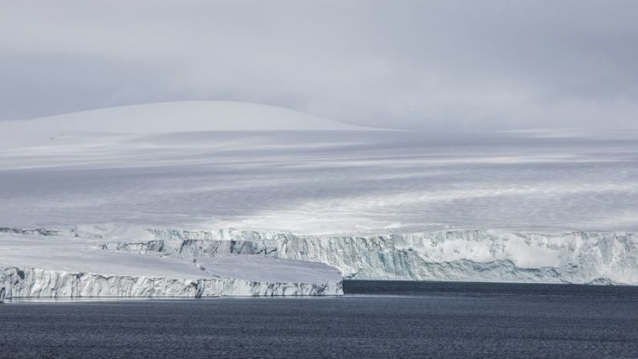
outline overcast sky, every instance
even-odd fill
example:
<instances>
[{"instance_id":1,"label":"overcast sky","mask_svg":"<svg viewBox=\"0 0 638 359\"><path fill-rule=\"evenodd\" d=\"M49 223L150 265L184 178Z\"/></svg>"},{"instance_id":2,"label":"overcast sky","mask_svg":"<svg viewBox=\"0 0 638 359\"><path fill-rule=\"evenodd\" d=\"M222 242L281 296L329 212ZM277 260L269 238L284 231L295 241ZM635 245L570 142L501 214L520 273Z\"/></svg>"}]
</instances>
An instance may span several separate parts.
<instances>
[{"instance_id":1,"label":"overcast sky","mask_svg":"<svg viewBox=\"0 0 638 359\"><path fill-rule=\"evenodd\" d=\"M441 130L478 130L553 127L603 128L638 128L638 0L430 1L422 0L374 1L291 1L65 0L0 0L0 120L25 119L80 110L150 102L186 100L229 100L254 102L286 107L355 124Z\"/></svg>"}]
</instances>

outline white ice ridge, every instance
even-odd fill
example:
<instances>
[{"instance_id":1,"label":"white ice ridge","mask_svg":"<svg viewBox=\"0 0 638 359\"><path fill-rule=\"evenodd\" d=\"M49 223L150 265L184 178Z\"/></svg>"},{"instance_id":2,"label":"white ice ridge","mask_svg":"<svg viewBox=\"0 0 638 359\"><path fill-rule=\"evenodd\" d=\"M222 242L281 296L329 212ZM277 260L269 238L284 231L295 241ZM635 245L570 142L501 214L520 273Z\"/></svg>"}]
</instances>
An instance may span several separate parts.
<instances>
[{"instance_id":1,"label":"white ice ridge","mask_svg":"<svg viewBox=\"0 0 638 359\"><path fill-rule=\"evenodd\" d=\"M638 285L638 234L622 232L573 232L558 234L514 233L497 230L461 230L360 237L338 236L327 237L294 235L289 233L230 230L198 231L151 229L153 240L123 241L105 244L105 249L138 253L161 253L173 257L188 258L221 257L231 255L259 255L304 261L321 262L338 268L347 279L519 282L530 283L620 284Z\"/></svg>"},{"instance_id":2,"label":"white ice ridge","mask_svg":"<svg viewBox=\"0 0 638 359\"><path fill-rule=\"evenodd\" d=\"M337 270L324 264L273 258L240 256L213 259L177 258L163 256L113 252L100 249L98 239L66 236L64 231L32 231L0 229L0 299L19 298L106 297L201 297L224 296L295 296L342 295L342 277Z\"/></svg>"}]
</instances>

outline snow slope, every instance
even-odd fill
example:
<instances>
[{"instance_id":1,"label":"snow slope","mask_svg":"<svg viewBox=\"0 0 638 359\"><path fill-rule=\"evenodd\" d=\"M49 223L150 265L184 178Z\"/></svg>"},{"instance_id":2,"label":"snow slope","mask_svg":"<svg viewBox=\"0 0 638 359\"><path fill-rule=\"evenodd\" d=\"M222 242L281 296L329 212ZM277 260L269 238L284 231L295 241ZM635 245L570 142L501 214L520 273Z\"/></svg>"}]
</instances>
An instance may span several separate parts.
<instances>
[{"instance_id":1,"label":"snow slope","mask_svg":"<svg viewBox=\"0 0 638 359\"><path fill-rule=\"evenodd\" d=\"M27 228L106 224L193 229L210 229L226 227L291 231L304 234L376 234L390 231L407 233L443 229L480 229L499 228L514 231L638 231L638 135L565 138L544 138L508 133L465 136L460 135L373 131L263 131L259 132L209 132L124 135L73 135L58 137L33 146L14 146L0 151L0 225Z\"/></svg>"}]
</instances>

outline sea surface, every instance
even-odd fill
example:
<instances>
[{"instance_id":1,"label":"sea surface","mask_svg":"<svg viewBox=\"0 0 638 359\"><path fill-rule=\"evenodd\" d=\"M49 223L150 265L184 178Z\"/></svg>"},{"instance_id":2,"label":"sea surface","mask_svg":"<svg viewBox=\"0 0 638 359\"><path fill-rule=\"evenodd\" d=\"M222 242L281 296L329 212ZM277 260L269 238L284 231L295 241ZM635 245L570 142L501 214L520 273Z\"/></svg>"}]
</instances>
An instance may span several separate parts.
<instances>
[{"instance_id":1,"label":"sea surface","mask_svg":"<svg viewBox=\"0 0 638 359\"><path fill-rule=\"evenodd\" d=\"M346 281L344 285L346 296L326 298L233 298L178 300L60 301L56 302L14 301L0 306L0 358L276 358L280 357L405 358L638 358L638 288L564 285L539 285L472 283L420 283L408 282Z\"/></svg>"}]
</instances>

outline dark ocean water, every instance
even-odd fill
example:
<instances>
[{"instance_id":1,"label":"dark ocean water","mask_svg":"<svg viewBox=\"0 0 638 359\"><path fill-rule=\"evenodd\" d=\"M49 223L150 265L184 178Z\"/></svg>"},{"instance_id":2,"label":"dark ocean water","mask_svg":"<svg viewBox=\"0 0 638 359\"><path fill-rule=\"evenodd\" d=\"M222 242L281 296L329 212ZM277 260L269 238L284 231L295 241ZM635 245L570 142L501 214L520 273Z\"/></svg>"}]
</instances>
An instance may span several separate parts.
<instances>
[{"instance_id":1,"label":"dark ocean water","mask_svg":"<svg viewBox=\"0 0 638 359\"><path fill-rule=\"evenodd\" d=\"M140 300L105 302L14 302L0 306L0 358L257 358L292 357L397 358L425 357L442 358L638 358L638 288L551 285L384 282L345 282L345 289L348 295L342 298L266 298L179 300Z\"/></svg>"}]
</instances>

